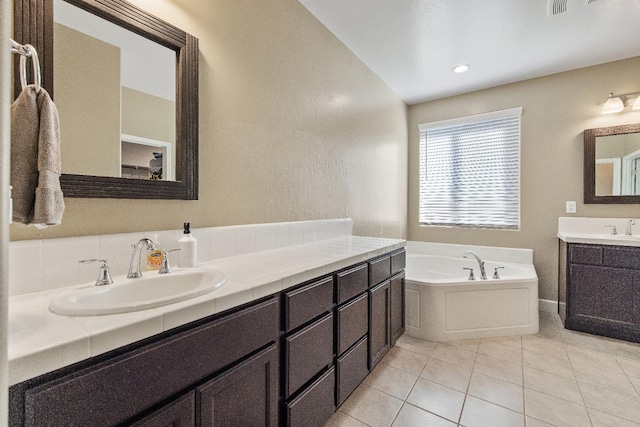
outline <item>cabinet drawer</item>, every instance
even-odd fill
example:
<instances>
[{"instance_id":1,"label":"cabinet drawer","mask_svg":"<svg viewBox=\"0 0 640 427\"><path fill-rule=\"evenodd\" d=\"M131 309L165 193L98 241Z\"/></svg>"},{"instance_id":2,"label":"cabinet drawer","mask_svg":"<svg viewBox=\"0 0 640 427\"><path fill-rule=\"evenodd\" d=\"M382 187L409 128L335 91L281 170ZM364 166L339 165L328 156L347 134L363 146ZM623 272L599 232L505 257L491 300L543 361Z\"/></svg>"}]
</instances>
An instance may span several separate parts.
<instances>
[{"instance_id":1,"label":"cabinet drawer","mask_svg":"<svg viewBox=\"0 0 640 427\"><path fill-rule=\"evenodd\" d=\"M25 426L51 425L106 426L120 423L165 399L180 392L197 381L223 368L264 345L277 340L279 332L279 303L275 298L166 339L142 347L125 354L25 391ZM187 363L185 355L190 355ZM139 392L144 385L144 393Z\"/></svg>"},{"instance_id":2,"label":"cabinet drawer","mask_svg":"<svg viewBox=\"0 0 640 427\"><path fill-rule=\"evenodd\" d=\"M387 255L387 256L370 262L370 279L369 286L374 286L387 279L391 276L391 257Z\"/></svg>"},{"instance_id":3,"label":"cabinet drawer","mask_svg":"<svg viewBox=\"0 0 640 427\"><path fill-rule=\"evenodd\" d=\"M598 246L589 245L571 244L569 250L569 258L570 262L575 263L598 265L602 264L602 247Z\"/></svg>"},{"instance_id":4,"label":"cabinet drawer","mask_svg":"<svg viewBox=\"0 0 640 427\"><path fill-rule=\"evenodd\" d=\"M295 328L332 309L333 305L333 277L328 277L295 290L286 292L284 297L285 303L285 330L288 331Z\"/></svg>"},{"instance_id":5,"label":"cabinet drawer","mask_svg":"<svg viewBox=\"0 0 640 427\"><path fill-rule=\"evenodd\" d=\"M285 339L285 355L286 363L285 388L287 398L323 369L331 364L333 360L333 314L329 314Z\"/></svg>"},{"instance_id":6,"label":"cabinet drawer","mask_svg":"<svg viewBox=\"0 0 640 427\"><path fill-rule=\"evenodd\" d=\"M368 289L368 264L364 264L337 274L337 303L340 304Z\"/></svg>"},{"instance_id":7,"label":"cabinet drawer","mask_svg":"<svg viewBox=\"0 0 640 427\"><path fill-rule=\"evenodd\" d=\"M337 401L339 407L368 374L367 345L367 338L363 337L354 347L337 360Z\"/></svg>"},{"instance_id":8,"label":"cabinet drawer","mask_svg":"<svg viewBox=\"0 0 640 427\"><path fill-rule=\"evenodd\" d=\"M607 266L625 268L640 269L640 248L630 247L625 247L605 246L603 249L603 264Z\"/></svg>"},{"instance_id":9,"label":"cabinet drawer","mask_svg":"<svg viewBox=\"0 0 640 427\"><path fill-rule=\"evenodd\" d=\"M368 329L368 296L366 293L355 300L337 309L337 321L338 343L337 350L339 356L355 343L359 339L367 333Z\"/></svg>"},{"instance_id":10,"label":"cabinet drawer","mask_svg":"<svg viewBox=\"0 0 640 427\"><path fill-rule=\"evenodd\" d=\"M391 275L394 275L401 271L405 268L406 264L406 251L402 250L401 252L398 252L391 255Z\"/></svg>"},{"instance_id":11,"label":"cabinet drawer","mask_svg":"<svg viewBox=\"0 0 640 427\"><path fill-rule=\"evenodd\" d=\"M333 367L312 384L300 395L295 399L287 404L287 425L290 427L323 427L335 411L334 397L335 389L335 371Z\"/></svg>"}]
</instances>

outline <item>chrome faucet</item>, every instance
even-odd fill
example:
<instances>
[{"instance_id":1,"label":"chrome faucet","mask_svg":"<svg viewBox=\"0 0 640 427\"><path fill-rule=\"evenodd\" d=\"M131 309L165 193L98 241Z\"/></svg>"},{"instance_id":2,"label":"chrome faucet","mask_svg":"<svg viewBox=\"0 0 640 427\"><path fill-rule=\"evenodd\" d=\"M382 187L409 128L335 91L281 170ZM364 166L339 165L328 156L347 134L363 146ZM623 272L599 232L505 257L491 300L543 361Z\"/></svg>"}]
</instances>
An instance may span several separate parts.
<instances>
[{"instance_id":1,"label":"chrome faucet","mask_svg":"<svg viewBox=\"0 0 640 427\"><path fill-rule=\"evenodd\" d=\"M468 258L467 255L471 255L474 256L477 261L479 265L480 270L481 280L487 280L487 278L484 265L484 261L481 260L475 253L470 251L467 251L463 253L463 258Z\"/></svg>"},{"instance_id":2,"label":"chrome faucet","mask_svg":"<svg viewBox=\"0 0 640 427\"><path fill-rule=\"evenodd\" d=\"M631 219L627 221L627 222L625 234L627 236L632 236L632 226L635 225L635 221L632 219Z\"/></svg>"},{"instance_id":3,"label":"chrome faucet","mask_svg":"<svg viewBox=\"0 0 640 427\"><path fill-rule=\"evenodd\" d=\"M137 244L133 245L134 250L132 256L128 274L126 278L139 278L143 276L140 270L140 262L142 250L145 245L148 250L155 250L155 245L153 241L146 238L138 240Z\"/></svg>"}]
</instances>

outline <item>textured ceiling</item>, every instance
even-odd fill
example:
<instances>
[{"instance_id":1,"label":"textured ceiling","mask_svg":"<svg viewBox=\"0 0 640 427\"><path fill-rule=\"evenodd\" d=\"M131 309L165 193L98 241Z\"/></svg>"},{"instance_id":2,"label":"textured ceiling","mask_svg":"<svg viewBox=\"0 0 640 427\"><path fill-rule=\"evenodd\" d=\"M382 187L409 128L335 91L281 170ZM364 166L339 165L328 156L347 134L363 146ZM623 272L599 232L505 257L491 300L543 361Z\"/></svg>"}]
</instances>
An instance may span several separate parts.
<instances>
[{"instance_id":1,"label":"textured ceiling","mask_svg":"<svg viewBox=\"0 0 640 427\"><path fill-rule=\"evenodd\" d=\"M551 0L566 6L567 11L553 15L547 0L299 0L305 7L399 95L409 104L431 100L504 84L640 55L640 0ZM459 64L470 64L472 69L462 74L453 73L452 68Z\"/></svg>"}]
</instances>

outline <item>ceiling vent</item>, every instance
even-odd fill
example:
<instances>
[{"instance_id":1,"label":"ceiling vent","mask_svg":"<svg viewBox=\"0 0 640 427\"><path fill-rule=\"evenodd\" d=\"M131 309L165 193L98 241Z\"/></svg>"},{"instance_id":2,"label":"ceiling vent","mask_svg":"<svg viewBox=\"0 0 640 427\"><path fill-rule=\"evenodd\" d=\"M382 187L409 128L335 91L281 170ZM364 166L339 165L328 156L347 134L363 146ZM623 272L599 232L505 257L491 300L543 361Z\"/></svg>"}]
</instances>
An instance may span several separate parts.
<instances>
[{"instance_id":1,"label":"ceiling vent","mask_svg":"<svg viewBox=\"0 0 640 427\"><path fill-rule=\"evenodd\" d=\"M549 16L557 15L565 12L572 11L587 5L597 2L599 0L549 0L549 5L548 12Z\"/></svg>"}]
</instances>

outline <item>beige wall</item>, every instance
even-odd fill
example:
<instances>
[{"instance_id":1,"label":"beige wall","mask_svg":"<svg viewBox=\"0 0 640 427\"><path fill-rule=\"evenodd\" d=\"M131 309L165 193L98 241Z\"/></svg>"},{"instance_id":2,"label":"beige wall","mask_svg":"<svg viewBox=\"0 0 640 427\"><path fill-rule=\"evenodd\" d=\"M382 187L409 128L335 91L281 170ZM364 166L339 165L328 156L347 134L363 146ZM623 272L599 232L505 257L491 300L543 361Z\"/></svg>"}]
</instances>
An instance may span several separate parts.
<instances>
[{"instance_id":1,"label":"beige wall","mask_svg":"<svg viewBox=\"0 0 640 427\"><path fill-rule=\"evenodd\" d=\"M54 27L54 77L54 96L60 119L62 169L63 173L109 176L120 176L120 106L121 102L120 89L120 48L97 39L55 22Z\"/></svg>"},{"instance_id":2,"label":"beige wall","mask_svg":"<svg viewBox=\"0 0 640 427\"><path fill-rule=\"evenodd\" d=\"M583 205L583 129L640 122L640 112L627 110L620 114L601 116L600 110L609 92L620 93L637 92L640 88L637 71L640 67L640 57L626 60L497 87L468 94L415 105L409 108L409 191L408 236L410 240L526 248L534 249L534 261L540 281L539 297L551 300L557 300L558 242L556 237L558 216L565 216L565 201L577 201L577 216L598 217L639 217L640 209L639 205ZM418 222L418 162L419 124L434 121L509 108L523 106L521 150L521 226L519 231L497 231L419 227Z\"/></svg>"},{"instance_id":3,"label":"beige wall","mask_svg":"<svg viewBox=\"0 0 640 427\"><path fill-rule=\"evenodd\" d=\"M133 0L135 4L200 38L200 201L143 201L67 198L63 224L42 231L13 224L11 231L12 240L179 228L183 222L190 221L194 227L345 217L353 217L355 234L375 236L406 237L407 108L403 101L367 68L296 0L175 0L168 2Z\"/></svg>"}]
</instances>

